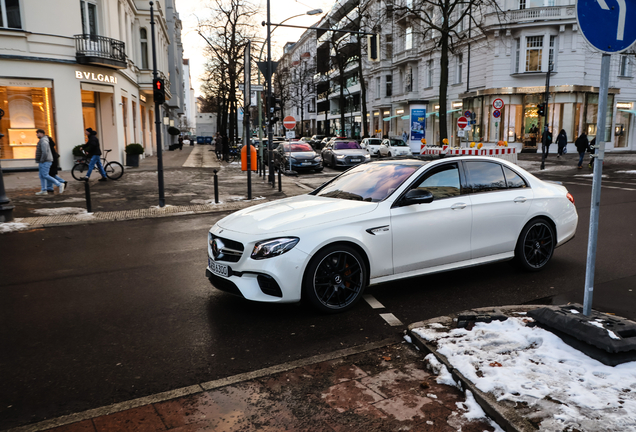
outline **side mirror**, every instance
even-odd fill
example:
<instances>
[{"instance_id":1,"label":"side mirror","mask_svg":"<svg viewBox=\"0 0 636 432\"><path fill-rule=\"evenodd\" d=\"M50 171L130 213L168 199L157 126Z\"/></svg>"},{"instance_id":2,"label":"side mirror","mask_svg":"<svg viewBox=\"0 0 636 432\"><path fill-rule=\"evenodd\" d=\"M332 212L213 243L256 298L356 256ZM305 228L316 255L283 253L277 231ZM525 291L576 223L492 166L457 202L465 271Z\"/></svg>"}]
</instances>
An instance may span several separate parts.
<instances>
[{"instance_id":1,"label":"side mirror","mask_svg":"<svg viewBox=\"0 0 636 432\"><path fill-rule=\"evenodd\" d=\"M423 204L432 202L434 198L431 192L427 190L417 189L413 189L408 191L401 200L400 205L404 206L416 204Z\"/></svg>"}]
</instances>

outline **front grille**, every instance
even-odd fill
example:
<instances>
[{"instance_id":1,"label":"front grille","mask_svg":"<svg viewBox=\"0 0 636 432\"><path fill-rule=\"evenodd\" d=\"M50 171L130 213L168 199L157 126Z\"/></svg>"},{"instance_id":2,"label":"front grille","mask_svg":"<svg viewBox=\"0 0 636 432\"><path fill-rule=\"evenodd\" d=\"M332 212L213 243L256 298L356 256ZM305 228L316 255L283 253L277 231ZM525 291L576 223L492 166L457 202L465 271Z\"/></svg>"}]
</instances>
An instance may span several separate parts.
<instances>
[{"instance_id":1,"label":"front grille","mask_svg":"<svg viewBox=\"0 0 636 432\"><path fill-rule=\"evenodd\" d=\"M218 239L222 242L224 246L220 251L220 255L218 257L214 257L215 261L223 261L235 263L239 261L244 251L244 247L242 243L232 240L214 235L212 235L212 240Z\"/></svg>"}]
</instances>

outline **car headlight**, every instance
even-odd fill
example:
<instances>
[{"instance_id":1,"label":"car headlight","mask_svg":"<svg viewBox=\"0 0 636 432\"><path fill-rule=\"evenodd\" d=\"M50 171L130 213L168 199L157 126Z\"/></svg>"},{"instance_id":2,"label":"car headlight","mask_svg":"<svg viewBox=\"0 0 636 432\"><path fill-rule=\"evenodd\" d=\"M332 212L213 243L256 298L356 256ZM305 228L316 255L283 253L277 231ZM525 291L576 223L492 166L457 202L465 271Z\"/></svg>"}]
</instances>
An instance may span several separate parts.
<instances>
[{"instance_id":1,"label":"car headlight","mask_svg":"<svg viewBox=\"0 0 636 432\"><path fill-rule=\"evenodd\" d=\"M338 159L342 159L345 158L345 155L343 154L339 155L336 155L337 160Z\"/></svg>"},{"instance_id":2,"label":"car headlight","mask_svg":"<svg viewBox=\"0 0 636 432\"><path fill-rule=\"evenodd\" d=\"M315 156L314 160L319 161L322 159L320 155L316 155L318 156Z\"/></svg>"},{"instance_id":3,"label":"car headlight","mask_svg":"<svg viewBox=\"0 0 636 432\"><path fill-rule=\"evenodd\" d=\"M257 260L269 258L281 255L289 251L299 242L299 238L295 237L283 237L274 239L266 240L256 243L252 252L251 257L252 259Z\"/></svg>"},{"instance_id":4,"label":"car headlight","mask_svg":"<svg viewBox=\"0 0 636 432\"><path fill-rule=\"evenodd\" d=\"M370 159L370 155L368 154L366 154L365 157L365 159L368 159L366 160Z\"/></svg>"}]
</instances>

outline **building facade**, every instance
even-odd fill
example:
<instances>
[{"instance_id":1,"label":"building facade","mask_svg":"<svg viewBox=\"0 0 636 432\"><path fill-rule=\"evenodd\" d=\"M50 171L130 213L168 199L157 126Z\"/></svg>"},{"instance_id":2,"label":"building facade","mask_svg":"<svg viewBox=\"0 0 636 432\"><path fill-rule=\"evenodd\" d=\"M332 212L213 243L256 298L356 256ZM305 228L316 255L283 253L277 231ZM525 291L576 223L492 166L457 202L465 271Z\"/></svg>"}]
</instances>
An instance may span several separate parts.
<instances>
[{"instance_id":1,"label":"building facade","mask_svg":"<svg viewBox=\"0 0 636 432\"><path fill-rule=\"evenodd\" d=\"M183 59L183 75L184 101L183 106L184 114L180 120L180 129L183 135L196 135L196 121L197 117L196 100L194 94L194 90L192 87L190 72L190 66L189 59Z\"/></svg>"},{"instance_id":2,"label":"building facade","mask_svg":"<svg viewBox=\"0 0 636 432\"><path fill-rule=\"evenodd\" d=\"M440 63L439 35L423 28L422 21L407 10L412 0L394 0L395 4L377 1L378 7L395 12L386 14L381 30L381 56L379 61L370 63L364 74L369 84L370 130L377 136L409 134L412 150L419 150L420 140L414 129L423 128L428 144L440 145L439 111L444 108L447 114L449 142L458 146L462 142L489 142L506 141L521 149L533 150L541 140L540 134L546 121L555 138L559 131L565 130L571 144L584 131L592 140L597 134L596 128L601 56L587 44L577 25L574 0L500 0L501 12L492 11L476 18L480 28L469 29L468 15L457 25L458 40L453 51L449 52L448 81L448 102L446 107L439 107ZM636 150L635 118L636 87L633 76L633 55L613 55L612 60L606 131L604 135L607 150ZM457 119L468 111L474 115L474 123L464 137L458 136ZM544 101L546 74L552 66L547 117L538 116L538 105ZM497 113L493 103L497 99L501 99L505 105ZM419 123L416 118L423 113L425 121Z\"/></svg>"},{"instance_id":3,"label":"building facade","mask_svg":"<svg viewBox=\"0 0 636 432\"><path fill-rule=\"evenodd\" d=\"M36 129L43 129L57 142L62 169L69 170L73 164L72 148L85 142L84 130L89 127L96 130L103 150L113 150L107 155L110 160L124 161L126 144L142 143L146 155L154 154L156 140L154 111L150 11L148 2L131 0L54 0L43 2L1 0L3 18L0 22L0 107L4 112L0 125L0 157L4 169L22 169L35 167ZM174 100L169 50L172 39L177 38L169 33L180 29L180 24L169 27L163 2L154 2L158 74L165 79L168 101L161 109L163 136L173 117L178 121L179 109L170 104Z\"/></svg>"}]
</instances>

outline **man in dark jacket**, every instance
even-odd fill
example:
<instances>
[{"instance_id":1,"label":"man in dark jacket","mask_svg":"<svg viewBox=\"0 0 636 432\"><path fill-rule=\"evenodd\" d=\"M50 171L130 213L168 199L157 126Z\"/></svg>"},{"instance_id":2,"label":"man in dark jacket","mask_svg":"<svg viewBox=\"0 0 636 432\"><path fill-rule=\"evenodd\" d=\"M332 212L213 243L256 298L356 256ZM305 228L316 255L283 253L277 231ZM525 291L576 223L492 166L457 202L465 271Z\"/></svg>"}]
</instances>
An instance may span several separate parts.
<instances>
[{"instance_id":1,"label":"man in dark jacket","mask_svg":"<svg viewBox=\"0 0 636 432\"><path fill-rule=\"evenodd\" d=\"M566 130L562 129L557 137L556 142L558 146L558 153L557 157L559 157L566 153L567 139L567 135Z\"/></svg>"},{"instance_id":2,"label":"man in dark jacket","mask_svg":"<svg viewBox=\"0 0 636 432\"><path fill-rule=\"evenodd\" d=\"M81 147L90 158L86 175L82 180L88 181L93 170L96 164L98 168L102 177L99 181L107 181L107 177L104 169L101 162L101 151L99 142L97 138L97 132L88 127L85 131L85 133L88 138L88 140L86 144Z\"/></svg>"},{"instance_id":3,"label":"man in dark jacket","mask_svg":"<svg viewBox=\"0 0 636 432\"><path fill-rule=\"evenodd\" d=\"M575 145L579 154L579 156L578 169L582 169L582 165L585 154L588 148L589 143L588 142L587 136L584 131L575 141Z\"/></svg>"},{"instance_id":4,"label":"man in dark jacket","mask_svg":"<svg viewBox=\"0 0 636 432\"><path fill-rule=\"evenodd\" d=\"M552 132L548 129L547 129L543 132L542 137L542 150L544 157L544 158L548 156L549 151L549 147L552 143L553 139Z\"/></svg>"}]
</instances>

